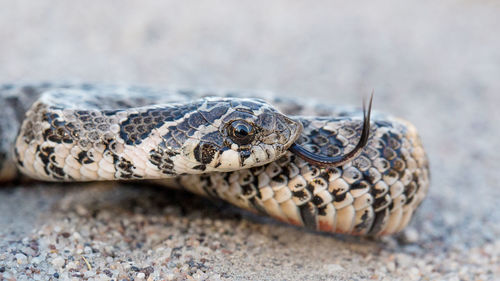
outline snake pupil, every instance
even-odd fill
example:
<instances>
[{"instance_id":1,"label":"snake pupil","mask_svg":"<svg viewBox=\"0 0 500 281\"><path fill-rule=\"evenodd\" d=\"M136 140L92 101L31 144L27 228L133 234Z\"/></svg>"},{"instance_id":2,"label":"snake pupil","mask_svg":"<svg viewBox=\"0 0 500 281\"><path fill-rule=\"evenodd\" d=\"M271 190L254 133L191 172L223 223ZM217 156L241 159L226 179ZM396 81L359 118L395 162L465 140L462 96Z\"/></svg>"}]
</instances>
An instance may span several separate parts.
<instances>
[{"instance_id":1,"label":"snake pupil","mask_svg":"<svg viewBox=\"0 0 500 281\"><path fill-rule=\"evenodd\" d=\"M235 131L236 135L240 137L244 137L248 136L250 132L248 128L249 127L247 127L243 125L238 125L235 129Z\"/></svg>"},{"instance_id":2,"label":"snake pupil","mask_svg":"<svg viewBox=\"0 0 500 281\"><path fill-rule=\"evenodd\" d=\"M243 145L250 143L253 139L254 131L252 126L248 123L244 121L240 120L236 121L235 121L230 124L230 131L229 129L230 136L233 141L238 144Z\"/></svg>"}]
</instances>

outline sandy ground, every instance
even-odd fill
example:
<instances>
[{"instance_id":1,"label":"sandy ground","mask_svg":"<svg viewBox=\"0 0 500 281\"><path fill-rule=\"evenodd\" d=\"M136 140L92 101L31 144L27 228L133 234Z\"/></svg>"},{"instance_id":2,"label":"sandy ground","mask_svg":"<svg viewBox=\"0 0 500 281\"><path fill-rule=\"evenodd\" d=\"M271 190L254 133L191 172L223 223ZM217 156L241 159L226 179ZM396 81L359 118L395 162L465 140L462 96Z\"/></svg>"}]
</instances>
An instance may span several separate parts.
<instances>
[{"instance_id":1,"label":"sandy ground","mask_svg":"<svg viewBox=\"0 0 500 281\"><path fill-rule=\"evenodd\" d=\"M322 99L329 103L359 104L362 96L376 89L374 108L408 118L419 128L431 162L432 181L430 193L407 231L401 235L377 240L313 233L248 214L220 202L210 202L183 192L161 189L141 184L114 186L104 184L72 185L33 184L11 185L0 189L0 280L163 280L392 280L500 280L500 212L498 206L500 195L499 151L500 91L500 5L495 1L413 1L403 4L397 0L356 2L340 1L199 1L25 1L0 1L0 82L77 80L145 84L267 89L291 96Z\"/></svg>"}]
</instances>

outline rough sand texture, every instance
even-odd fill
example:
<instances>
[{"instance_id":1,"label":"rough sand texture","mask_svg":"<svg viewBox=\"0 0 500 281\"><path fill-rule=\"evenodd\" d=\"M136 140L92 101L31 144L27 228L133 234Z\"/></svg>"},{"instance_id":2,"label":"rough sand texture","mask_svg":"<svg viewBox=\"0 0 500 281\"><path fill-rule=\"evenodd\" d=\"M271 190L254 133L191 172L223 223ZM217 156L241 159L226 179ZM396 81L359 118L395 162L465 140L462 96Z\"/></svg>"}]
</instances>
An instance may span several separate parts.
<instances>
[{"instance_id":1,"label":"rough sand texture","mask_svg":"<svg viewBox=\"0 0 500 281\"><path fill-rule=\"evenodd\" d=\"M360 2L264 1L146 1L0 1L0 82L78 79L85 81L123 82L145 84L270 89L288 96L321 98L330 103L358 103L373 87L376 92L374 108L410 119L419 129L431 160L432 183L429 196L406 232L399 236L373 240L313 233L254 216L221 203L213 203L186 193L155 188L140 183L122 186L100 184L78 185L25 184L0 188L0 280L80 280L158 280L162 279L215 280L334 280L355 279L390 280L489 280L500 279L500 175L499 171L500 41L498 34L500 6L494 1L414 1L404 4L397 0Z\"/></svg>"}]
</instances>

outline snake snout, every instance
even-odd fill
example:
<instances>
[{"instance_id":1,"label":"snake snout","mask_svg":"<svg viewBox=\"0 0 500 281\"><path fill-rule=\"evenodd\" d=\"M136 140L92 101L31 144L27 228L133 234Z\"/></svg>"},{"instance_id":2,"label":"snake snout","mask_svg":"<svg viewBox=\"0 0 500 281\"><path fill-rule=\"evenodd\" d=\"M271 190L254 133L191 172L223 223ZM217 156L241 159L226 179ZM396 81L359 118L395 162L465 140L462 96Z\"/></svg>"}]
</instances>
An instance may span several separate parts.
<instances>
[{"instance_id":1,"label":"snake snout","mask_svg":"<svg viewBox=\"0 0 500 281\"><path fill-rule=\"evenodd\" d=\"M303 124L300 122L286 116L283 116L282 120L284 124L286 124L285 128L280 131L280 136L285 139L283 139L283 147L286 149L290 148L298 139L300 136L303 130ZM283 126L278 126L281 127Z\"/></svg>"}]
</instances>

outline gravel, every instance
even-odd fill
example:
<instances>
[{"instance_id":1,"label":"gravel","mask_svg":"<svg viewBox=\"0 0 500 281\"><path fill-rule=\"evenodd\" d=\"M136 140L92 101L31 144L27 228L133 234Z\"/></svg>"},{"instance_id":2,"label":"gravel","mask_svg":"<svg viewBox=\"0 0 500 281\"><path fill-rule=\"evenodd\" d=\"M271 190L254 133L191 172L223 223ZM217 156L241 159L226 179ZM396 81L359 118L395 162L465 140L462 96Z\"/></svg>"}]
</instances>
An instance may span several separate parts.
<instances>
[{"instance_id":1,"label":"gravel","mask_svg":"<svg viewBox=\"0 0 500 281\"><path fill-rule=\"evenodd\" d=\"M500 112L500 38L498 34L500 5L494 1L407 1L404 5L395 0L369 2L251 1L189 2L161 1L14 1L0 0L0 82L77 80L162 85L185 85L225 88L267 89L299 98L317 98L329 103L358 103L375 88L374 108L401 116L412 121L419 129L430 158L432 182L429 195L407 230L400 235L373 239L310 232L247 213L223 203L141 183L125 184L96 183L80 184L17 183L0 188L0 280L386 280L500 280L500 214L498 210L500 153L498 149Z\"/></svg>"}]
</instances>

